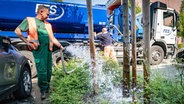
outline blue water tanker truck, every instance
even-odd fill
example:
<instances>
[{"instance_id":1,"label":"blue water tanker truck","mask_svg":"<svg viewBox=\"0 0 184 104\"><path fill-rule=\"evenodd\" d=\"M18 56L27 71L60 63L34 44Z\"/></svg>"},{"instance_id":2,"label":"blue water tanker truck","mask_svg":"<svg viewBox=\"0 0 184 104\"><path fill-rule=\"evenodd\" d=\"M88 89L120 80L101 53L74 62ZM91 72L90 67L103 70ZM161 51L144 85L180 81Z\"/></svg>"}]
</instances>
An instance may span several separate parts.
<instances>
[{"instance_id":1,"label":"blue water tanker truck","mask_svg":"<svg viewBox=\"0 0 184 104\"><path fill-rule=\"evenodd\" d=\"M11 38L12 42L13 45L23 54L30 60L30 62L32 69L32 74L33 78L37 74L35 69L34 60L31 51L29 51L25 43L20 40L16 35L14 32L15 28L28 16L31 17L35 17L36 15L37 9L39 5L46 5L50 10L48 21L52 24L53 28L54 36L60 41L63 46L66 46L70 44L88 45L89 44L88 39L89 41L88 28L88 19L87 6L82 4L78 4L63 2L57 2L41 0L1 0L0 5L0 33L1 35L5 35ZM106 10L107 12L105 5L94 5L96 6L92 6L94 31L96 32L100 32L101 30L106 24L107 19L106 14ZM53 54L53 65L57 65L56 64L60 59L60 55L58 47L54 47ZM27 33L26 32L22 34L26 37ZM98 43L98 39L97 42L94 43Z\"/></svg>"},{"instance_id":2,"label":"blue water tanker truck","mask_svg":"<svg viewBox=\"0 0 184 104\"><path fill-rule=\"evenodd\" d=\"M31 66L32 72L32 77L35 77L37 74L32 53L32 52L28 50L27 45L18 38L14 32L15 28L22 22L24 18L28 17L35 17L36 15L37 9L39 5L46 5L50 10L48 21L52 24L53 28L54 35L60 42L63 46L67 46L71 44L84 45L89 46L88 24L88 20L87 5L63 2L55 2L47 0L1 0L0 5L0 35L4 35L9 37L12 41L12 45L13 45L23 54L28 58ZM176 37L177 32L176 25L178 19L176 11L174 9L168 8L166 4L159 2L157 2L150 5L151 11L150 10L151 24L151 37L150 41L151 45L151 64L157 64L161 63L163 59L169 55L173 55L175 53ZM123 62L123 32L122 11L121 0L108 0L107 5L96 5L92 6L94 31L97 32L101 31L102 27L107 26L112 34L113 39L118 43L114 47L116 54L116 56L119 62ZM142 13L136 15L136 37L138 43L145 43L142 41L143 37L143 30L141 22L142 20ZM60 60L60 52L58 48L54 47L53 53L52 58L53 56L53 64L55 67ZM142 57L142 44L137 44L137 57L140 58ZM95 44L97 48L101 46L99 40L95 40ZM69 53L66 52L64 56L67 58ZM132 16L129 9L129 19ZM130 29L131 31L131 19L129 21ZM27 33L26 32L22 34L26 37ZM109 14L108 14L110 10L112 12Z\"/></svg>"}]
</instances>

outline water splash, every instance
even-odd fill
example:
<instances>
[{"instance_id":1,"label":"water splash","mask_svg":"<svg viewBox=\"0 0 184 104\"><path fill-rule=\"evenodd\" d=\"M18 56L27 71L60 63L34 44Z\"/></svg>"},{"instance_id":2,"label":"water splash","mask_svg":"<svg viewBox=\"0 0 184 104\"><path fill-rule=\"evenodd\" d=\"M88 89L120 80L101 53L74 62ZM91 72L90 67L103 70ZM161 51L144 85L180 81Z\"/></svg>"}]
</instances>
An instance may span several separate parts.
<instances>
[{"instance_id":1,"label":"water splash","mask_svg":"<svg viewBox=\"0 0 184 104\"><path fill-rule=\"evenodd\" d=\"M132 101L131 97L129 98L123 98L122 94L122 90L121 86L116 86L114 85L112 80L114 79L115 75L111 71L104 73L103 68L104 63L105 63L101 55L96 51L96 60L95 58L97 72L97 76L95 80L97 80L99 93L98 94L95 98L94 102L98 102L103 99L109 103L114 104L127 104ZM88 46L81 46L75 45L71 45L67 47L66 46L66 50L72 54L72 56L76 56L74 57L82 59L82 64L84 64L88 63L90 67L89 70L91 77L92 75L92 70L90 54L90 47ZM93 86L93 79L91 79L90 82L91 86ZM80 65L82 66L81 63Z\"/></svg>"}]
</instances>

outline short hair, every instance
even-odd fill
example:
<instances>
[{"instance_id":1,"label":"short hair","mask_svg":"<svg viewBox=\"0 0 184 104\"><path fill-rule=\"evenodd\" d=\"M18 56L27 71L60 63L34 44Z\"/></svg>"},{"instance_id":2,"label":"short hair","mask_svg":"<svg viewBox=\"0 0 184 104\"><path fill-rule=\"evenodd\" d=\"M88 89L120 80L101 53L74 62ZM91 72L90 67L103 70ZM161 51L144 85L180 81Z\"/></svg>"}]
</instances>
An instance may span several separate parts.
<instances>
[{"instance_id":1,"label":"short hair","mask_svg":"<svg viewBox=\"0 0 184 104\"><path fill-rule=\"evenodd\" d=\"M102 32L107 32L107 28L105 27L103 27L102 30Z\"/></svg>"},{"instance_id":2,"label":"short hair","mask_svg":"<svg viewBox=\"0 0 184 104\"><path fill-rule=\"evenodd\" d=\"M49 8L47 6L43 5L39 5L37 11L38 14L40 10L44 9L48 9L49 11Z\"/></svg>"}]
</instances>

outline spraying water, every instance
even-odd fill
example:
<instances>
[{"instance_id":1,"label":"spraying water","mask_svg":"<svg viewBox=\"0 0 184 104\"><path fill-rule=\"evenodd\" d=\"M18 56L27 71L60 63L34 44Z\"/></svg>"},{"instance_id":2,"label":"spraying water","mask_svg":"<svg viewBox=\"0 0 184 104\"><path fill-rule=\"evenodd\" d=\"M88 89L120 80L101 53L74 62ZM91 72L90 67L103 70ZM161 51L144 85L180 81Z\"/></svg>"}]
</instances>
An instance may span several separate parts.
<instances>
[{"instance_id":1,"label":"spraying water","mask_svg":"<svg viewBox=\"0 0 184 104\"><path fill-rule=\"evenodd\" d=\"M98 89L99 91L98 95L96 96L95 97L94 101L97 102L98 102L103 99L104 100L109 103L114 104L127 104L131 101L132 101L131 97L129 98L123 98L122 94L122 90L121 86L116 86L113 84L113 80L117 74L110 71L108 72L104 72L103 70L103 66L105 63L105 62L101 55L96 51L96 65ZM77 58L82 59L82 63L81 61L80 65L81 66L87 63L91 66L90 49L90 47L88 46L77 46L71 45L67 47L66 46L66 50L71 53L71 54ZM92 76L92 67L90 67L89 70L91 76ZM93 79L91 78L90 83L92 87L93 85ZM114 70L116 70L115 68Z\"/></svg>"},{"instance_id":2,"label":"spraying water","mask_svg":"<svg viewBox=\"0 0 184 104\"><path fill-rule=\"evenodd\" d=\"M96 52L96 65L98 88L98 93L93 100L93 102L98 103L101 101L105 101L105 103L112 104L128 104L132 103L132 98L131 93L136 90L135 94L136 93L143 92L143 89L131 89L129 98L123 98L122 90L122 86L120 85L116 85L113 83L113 79L118 75L112 71L105 71L104 73L104 64L106 63L101 55L96 51L95 54ZM67 52L68 51L74 56L77 58L78 58L82 59L82 63L81 61L80 65L81 66L87 63L90 66L91 64L90 51L90 47L88 46L75 46L71 45L66 48ZM158 65L156 66L152 66L151 69L151 79L157 77L159 73L165 76L168 80L171 79L171 80L174 79L176 74L177 74L175 69L169 65L163 66L165 65ZM137 74L143 76L142 67L140 71L138 68ZM89 71L91 76L92 76L92 68L93 67L89 67ZM93 87L93 79L92 77L90 81L91 87ZM141 96L138 100L142 103L143 99ZM116 70L115 68L114 70Z\"/></svg>"}]
</instances>

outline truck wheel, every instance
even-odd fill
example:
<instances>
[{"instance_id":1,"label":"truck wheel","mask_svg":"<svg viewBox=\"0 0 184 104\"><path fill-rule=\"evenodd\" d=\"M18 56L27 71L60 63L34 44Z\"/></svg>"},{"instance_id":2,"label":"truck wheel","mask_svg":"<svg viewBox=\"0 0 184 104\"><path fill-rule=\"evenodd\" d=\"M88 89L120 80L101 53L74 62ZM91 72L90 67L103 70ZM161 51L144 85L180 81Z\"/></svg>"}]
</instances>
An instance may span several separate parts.
<instances>
[{"instance_id":1,"label":"truck wheel","mask_svg":"<svg viewBox=\"0 0 184 104\"><path fill-rule=\"evenodd\" d=\"M55 67L60 63L61 59L60 56L61 58L60 51L61 50L57 50L53 52L52 55L52 62L54 67Z\"/></svg>"},{"instance_id":2,"label":"truck wheel","mask_svg":"<svg viewBox=\"0 0 184 104\"><path fill-rule=\"evenodd\" d=\"M57 65L61 64L61 55L60 50L57 50L53 52L52 57L52 61L54 62L52 62L54 67L57 67ZM64 57L64 60L67 61L72 58L72 57L71 53L65 50L63 53Z\"/></svg>"},{"instance_id":3,"label":"truck wheel","mask_svg":"<svg viewBox=\"0 0 184 104\"><path fill-rule=\"evenodd\" d=\"M37 76L37 72L35 64L33 55L31 51L25 51L27 50L23 51L19 51L28 59L29 59L29 62L31 69L32 78L35 78Z\"/></svg>"},{"instance_id":4,"label":"truck wheel","mask_svg":"<svg viewBox=\"0 0 184 104\"><path fill-rule=\"evenodd\" d=\"M30 70L26 67L25 67L21 70L20 74L18 86L18 89L14 92L14 96L19 99L25 98L31 95L32 87L31 74Z\"/></svg>"},{"instance_id":5,"label":"truck wheel","mask_svg":"<svg viewBox=\"0 0 184 104\"><path fill-rule=\"evenodd\" d=\"M155 65L160 64L164 58L164 53L163 49L159 46L152 46L151 49L151 55L150 64Z\"/></svg>"}]
</instances>

